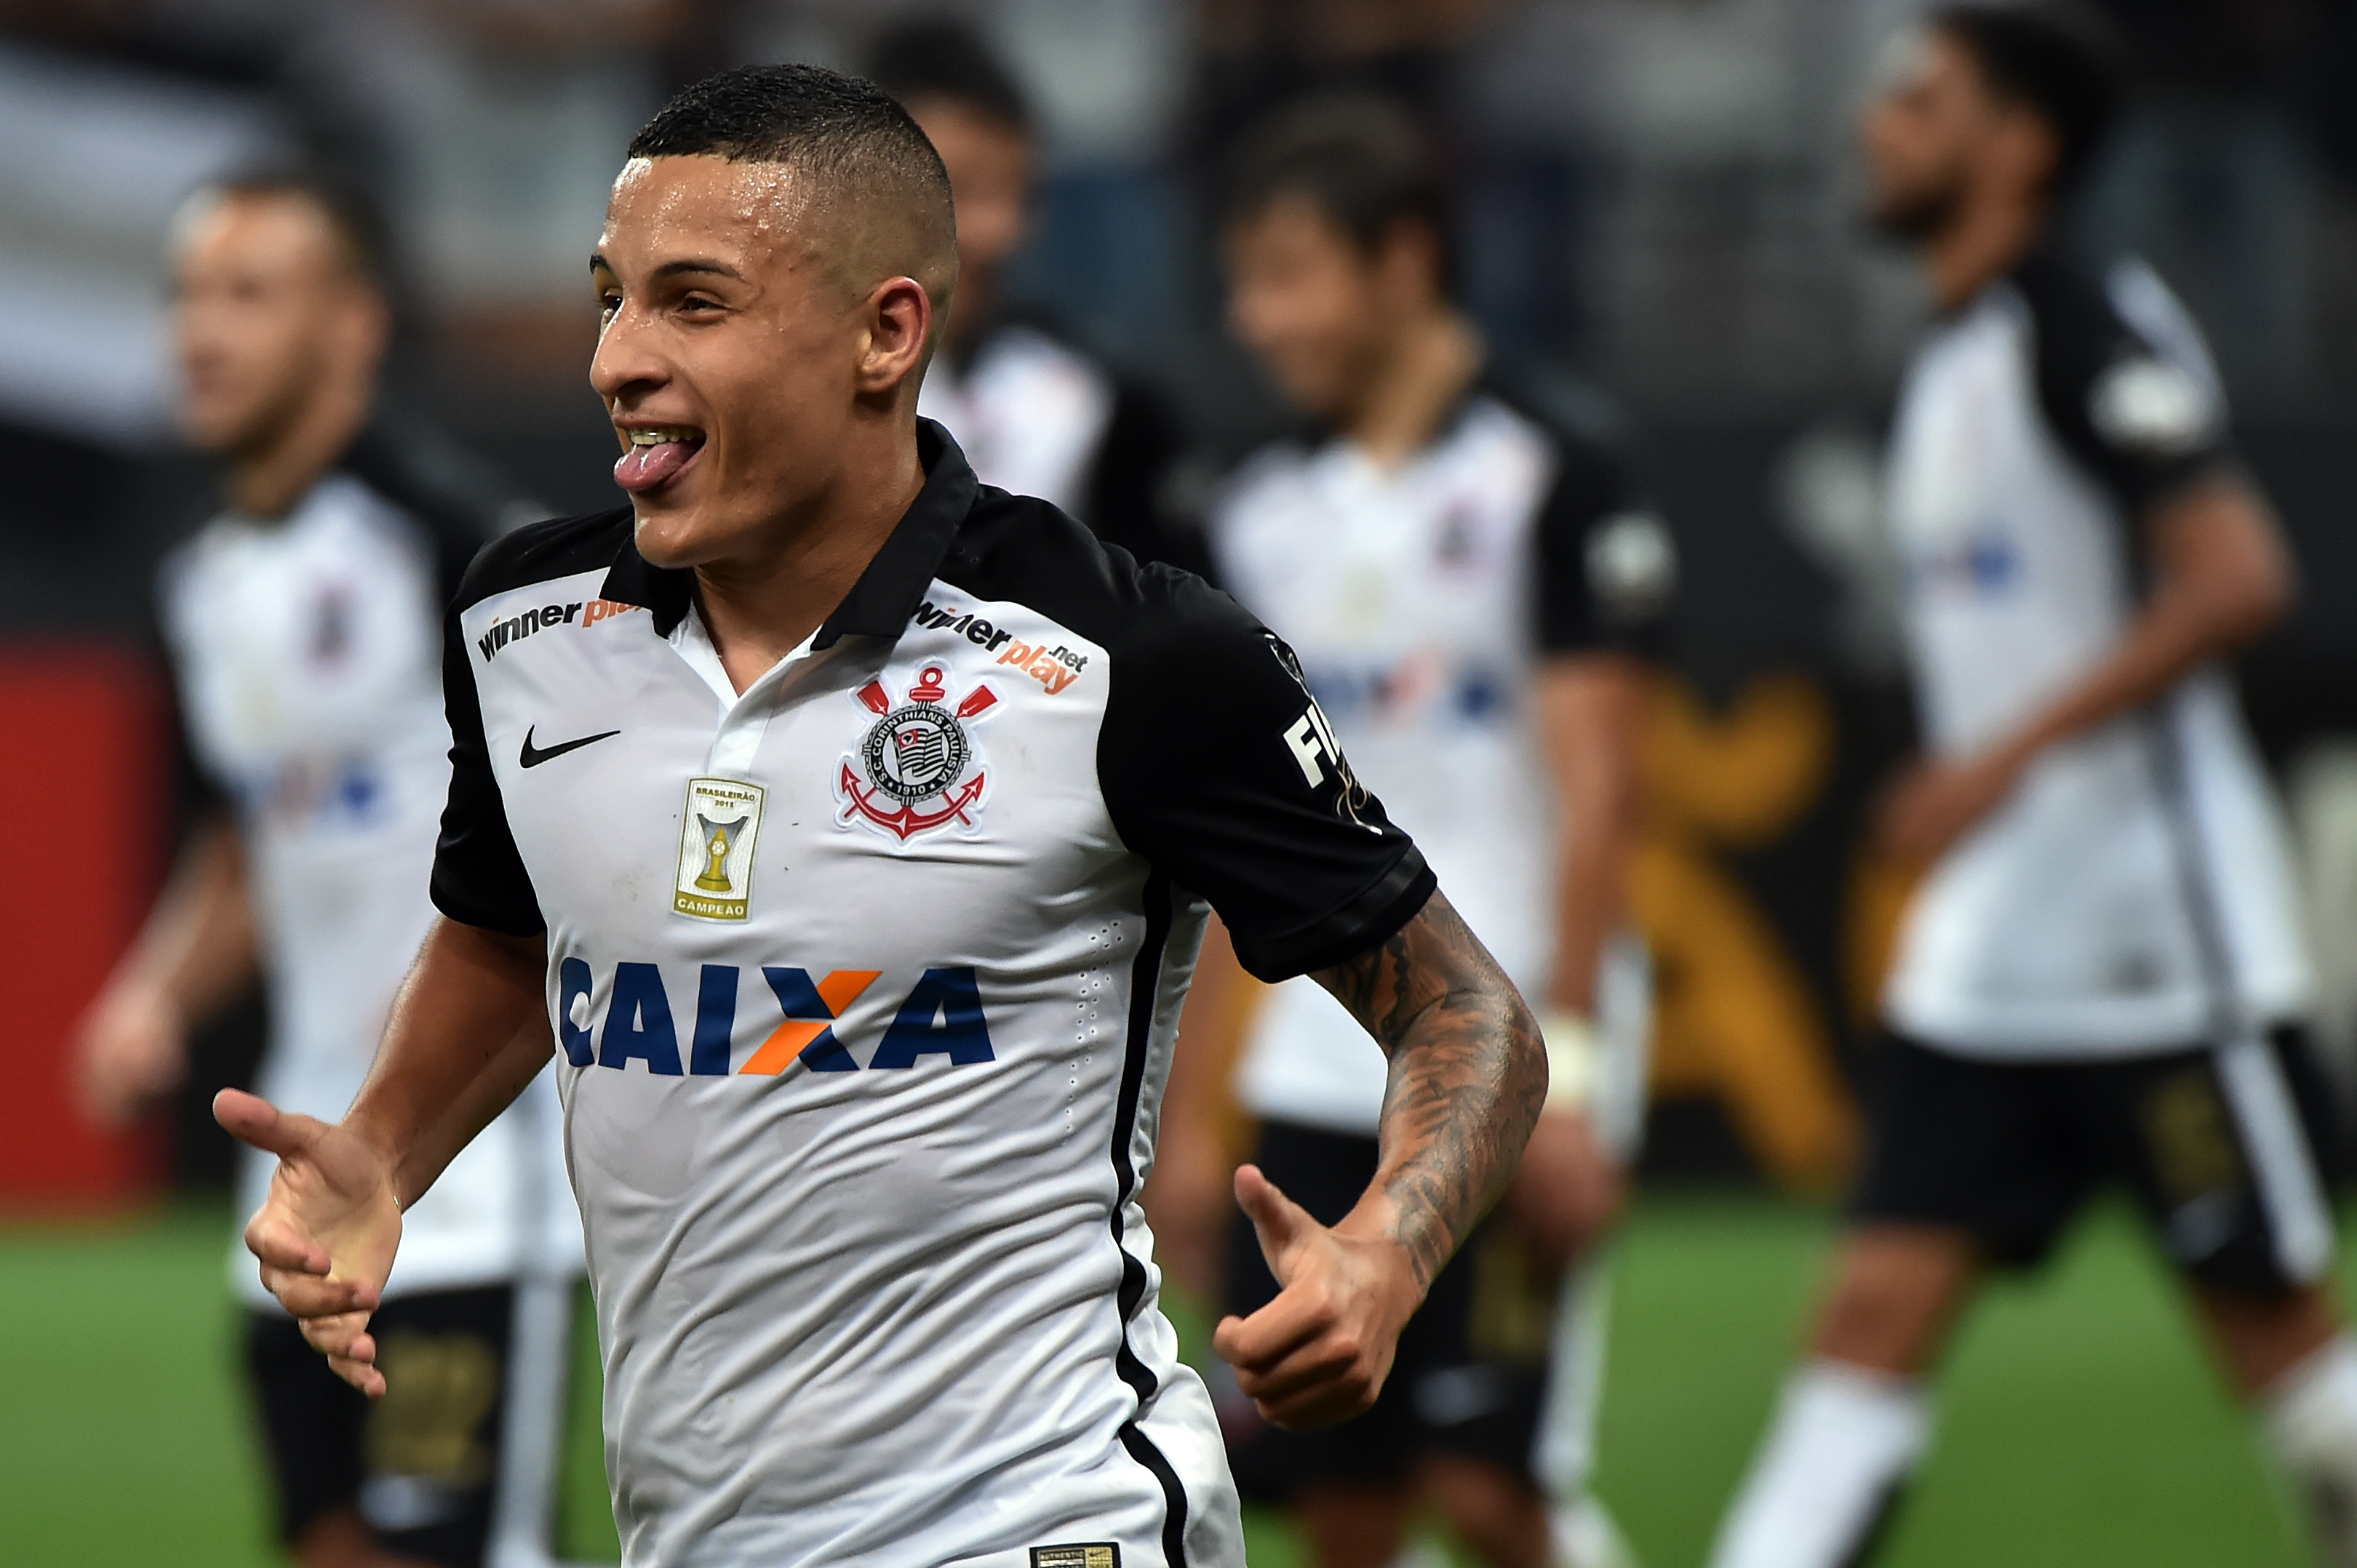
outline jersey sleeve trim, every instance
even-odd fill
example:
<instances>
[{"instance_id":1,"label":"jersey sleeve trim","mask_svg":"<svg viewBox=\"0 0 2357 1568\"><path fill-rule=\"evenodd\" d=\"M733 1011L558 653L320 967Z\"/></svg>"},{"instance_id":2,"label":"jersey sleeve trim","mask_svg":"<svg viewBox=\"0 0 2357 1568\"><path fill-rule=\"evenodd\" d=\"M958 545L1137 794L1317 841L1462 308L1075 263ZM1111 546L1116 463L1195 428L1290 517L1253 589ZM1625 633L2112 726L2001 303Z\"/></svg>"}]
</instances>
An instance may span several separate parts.
<instances>
[{"instance_id":1,"label":"jersey sleeve trim","mask_svg":"<svg viewBox=\"0 0 2357 1568\"><path fill-rule=\"evenodd\" d=\"M1275 982L1351 957L1396 931L1429 895L1433 878L1415 845L1358 780L1289 649L1224 594L1167 565L1142 568L1088 541L1121 606L1117 623L1103 628L1114 668L1098 745L1098 776L1107 811L1122 843L1219 912L1248 972Z\"/></svg>"},{"instance_id":2,"label":"jersey sleeve trim","mask_svg":"<svg viewBox=\"0 0 2357 1568\"><path fill-rule=\"evenodd\" d=\"M1232 940L1240 963L1256 978L1271 983L1330 968L1372 950L1401 929L1419 913L1437 888L1437 879L1419 850L1410 842L1391 869L1333 911L1297 929L1273 935L1250 936L1232 930Z\"/></svg>"}]
</instances>

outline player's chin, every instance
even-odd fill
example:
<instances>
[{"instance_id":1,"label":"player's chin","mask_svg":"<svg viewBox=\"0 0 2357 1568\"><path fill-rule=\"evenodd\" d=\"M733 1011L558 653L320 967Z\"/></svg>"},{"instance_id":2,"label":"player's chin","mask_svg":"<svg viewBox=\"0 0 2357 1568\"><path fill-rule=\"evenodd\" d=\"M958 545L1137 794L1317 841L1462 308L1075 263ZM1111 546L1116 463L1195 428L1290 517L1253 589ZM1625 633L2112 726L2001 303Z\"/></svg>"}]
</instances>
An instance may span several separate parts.
<instances>
[{"instance_id":1,"label":"player's chin","mask_svg":"<svg viewBox=\"0 0 2357 1568\"><path fill-rule=\"evenodd\" d=\"M1893 181L1878 185L1868 195L1861 212L1867 228L1887 239L1906 243L1919 242L1940 232L1947 224L1954 205L1945 192L1904 185Z\"/></svg>"},{"instance_id":2,"label":"player's chin","mask_svg":"<svg viewBox=\"0 0 2357 1568\"><path fill-rule=\"evenodd\" d=\"M180 432L190 446L200 453L231 453L249 442L265 421L248 407L246 400L233 400L225 396L191 395L181 409L178 422Z\"/></svg>"},{"instance_id":3,"label":"player's chin","mask_svg":"<svg viewBox=\"0 0 2357 1568\"><path fill-rule=\"evenodd\" d=\"M1301 412L1321 421L1339 417L1346 407L1351 388L1344 374L1321 358L1301 357L1271 360L1272 375L1286 400Z\"/></svg>"},{"instance_id":4,"label":"player's chin","mask_svg":"<svg viewBox=\"0 0 2357 1568\"><path fill-rule=\"evenodd\" d=\"M714 513L718 510L693 493L677 493L668 485L662 490L633 495L634 542L641 556L654 566L682 570L715 558L722 530Z\"/></svg>"}]
</instances>

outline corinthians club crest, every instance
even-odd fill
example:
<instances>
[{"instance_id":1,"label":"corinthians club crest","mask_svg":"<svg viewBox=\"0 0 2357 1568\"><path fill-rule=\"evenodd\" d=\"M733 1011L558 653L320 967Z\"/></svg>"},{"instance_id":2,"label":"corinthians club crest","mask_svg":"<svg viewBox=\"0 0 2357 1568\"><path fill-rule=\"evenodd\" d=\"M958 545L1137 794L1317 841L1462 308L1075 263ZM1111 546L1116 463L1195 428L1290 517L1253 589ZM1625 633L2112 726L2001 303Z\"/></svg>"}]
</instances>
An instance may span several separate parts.
<instances>
[{"instance_id":1,"label":"corinthians club crest","mask_svg":"<svg viewBox=\"0 0 2357 1568\"><path fill-rule=\"evenodd\" d=\"M971 826L987 788L987 776L975 757L965 725L995 706L999 699L987 686L977 686L951 707L943 666L925 666L902 703L895 704L880 681L870 682L855 695L877 717L854 755L844 757L837 780L844 823L860 819L904 842L920 833L955 824Z\"/></svg>"}]
</instances>

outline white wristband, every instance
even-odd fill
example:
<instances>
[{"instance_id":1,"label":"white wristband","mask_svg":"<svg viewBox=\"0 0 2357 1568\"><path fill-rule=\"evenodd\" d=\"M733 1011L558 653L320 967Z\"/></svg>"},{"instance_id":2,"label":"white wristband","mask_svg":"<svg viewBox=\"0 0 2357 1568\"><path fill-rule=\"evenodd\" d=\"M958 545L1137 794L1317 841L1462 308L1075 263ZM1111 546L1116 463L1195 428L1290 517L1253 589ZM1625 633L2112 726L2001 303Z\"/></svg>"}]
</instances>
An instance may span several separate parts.
<instances>
[{"instance_id":1,"label":"white wristband","mask_svg":"<svg viewBox=\"0 0 2357 1568\"><path fill-rule=\"evenodd\" d=\"M1585 1112L1595 1097L1601 1069L1595 1027L1588 1019L1570 1011L1551 1011L1540 1020L1549 1074L1544 1109L1549 1112Z\"/></svg>"}]
</instances>

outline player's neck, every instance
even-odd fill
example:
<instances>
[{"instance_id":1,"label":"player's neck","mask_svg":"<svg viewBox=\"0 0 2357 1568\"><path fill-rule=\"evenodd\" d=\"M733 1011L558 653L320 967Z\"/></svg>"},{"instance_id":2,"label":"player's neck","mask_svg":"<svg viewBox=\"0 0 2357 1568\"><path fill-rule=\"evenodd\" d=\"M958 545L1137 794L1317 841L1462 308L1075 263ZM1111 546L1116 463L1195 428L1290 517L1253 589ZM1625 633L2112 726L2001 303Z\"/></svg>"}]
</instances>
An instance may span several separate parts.
<instances>
[{"instance_id":1,"label":"player's neck","mask_svg":"<svg viewBox=\"0 0 2357 1568\"><path fill-rule=\"evenodd\" d=\"M911 424L897 419L889 429L862 432L834 479L808 505L766 530L759 553L696 566L697 598L706 630L735 688L740 693L813 633L850 591L923 488L925 478Z\"/></svg>"},{"instance_id":2,"label":"player's neck","mask_svg":"<svg viewBox=\"0 0 2357 1568\"><path fill-rule=\"evenodd\" d=\"M1959 311L1990 285L2014 268L2038 243L2047 218L2047 206L2041 199L2006 193L1988 193L1964 203L1950 224L1924 245L1923 257L1933 294L1943 314Z\"/></svg>"},{"instance_id":3,"label":"player's neck","mask_svg":"<svg viewBox=\"0 0 2357 1568\"><path fill-rule=\"evenodd\" d=\"M266 437L233 456L224 488L227 506L240 516L271 521L286 516L334 466L365 426L375 397L372 377L358 375L335 379L302 403L297 413Z\"/></svg>"},{"instance_id":4,"label":"player's neck","mask_svg":"<svg viewBox=\"0 0 2357 1568\"><path fill-rule=\"evenodd\" d=\"M1426 448L1481 370L1484 349L1479 332L1460 312L1444 302L1406 324L1378 360L1362 393L1342 423L1342 433L1379 465L1394 468Z\"/></svg>"}]
</instances>

